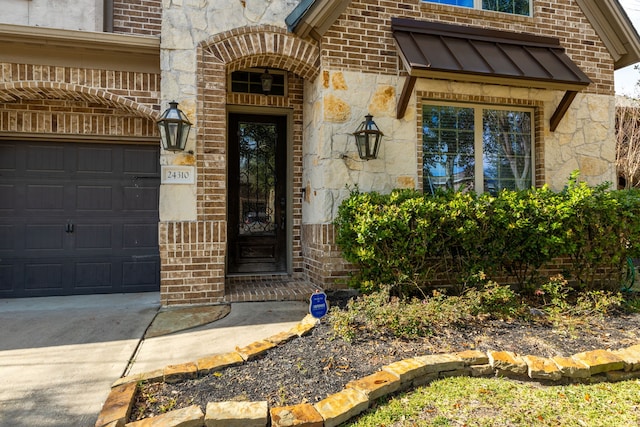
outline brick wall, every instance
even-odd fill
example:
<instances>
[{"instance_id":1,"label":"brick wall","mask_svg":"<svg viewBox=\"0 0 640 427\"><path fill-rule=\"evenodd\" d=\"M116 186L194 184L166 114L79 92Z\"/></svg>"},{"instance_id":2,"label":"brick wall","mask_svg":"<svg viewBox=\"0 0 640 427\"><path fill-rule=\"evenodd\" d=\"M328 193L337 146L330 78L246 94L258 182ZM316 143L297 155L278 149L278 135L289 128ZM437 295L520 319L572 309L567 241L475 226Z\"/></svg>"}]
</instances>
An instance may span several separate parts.
<instances>
[{"instance_id":1,"label":"brick wall","mask_svg":"<svg viewBox=\"0 0 640 427\"><path fill-rule=\"evenodd\" d=\"M338 247L335 243L335 228L333 224L305 224L302 228L305 277L314 285L324 289L335 289L344 287L349 277L349 274L354 271L355 267L344 260Z\"/></svg>"},{"instance_id":2,"label":"brick wall","mask_svg":"<svg viewBox=\"0 0 640 427\"><path fill-rule=\"evenodd\" d=\"M161 32L162 4L162 0L114 0L113 13L113 33L147 36L159 36Z\"/></svg>"},{"instance_id":3,"label":"brick wall","mask_svg":"<svg viewBox=\"0 0 640 427\"><path fill-rule=\"evenodd\" d=\"M224 270L219 267L224 266L226 234L226 223L222 221L199 221L195 222L161 222L159 228L159 238L160 256L162 264L161 273L161 305L186 304L199 304L219 302L224 298Z\"/></svg>"},{"instance_id":4,"label":"brick wall","mask_svg":"<svg viewBox=\"0 0 640 427\"><path fill-rule=\"evenodd\" d=\"M419 0L406 0L402 2L390 2L386 0L354 0L325 35L322 42L322 66L331 69L364 70L375 73L396 74L398 69L402 69L390 29L391 17L402 17L516 32L522 32L558 38L572 60L592 79L593 83L586 91L603 94L613 94L613 62L607 50L575 2L564 0L533 0L533 18L430 3Z\"/></svg>"},{"instance_id":5,"label":"brick wall","mask_svg":"<svg viewBox=\"0 0 640 427\"><path fill-rule=\"evenodd\" d=\"M156 96L161 82L159 74L135 72L128 72L23 64L0 63L0 131L22 133L46 133L76 135L148 137L156 136L157 132L153 118L159 108Z\"/></svg>"}]
</instances>

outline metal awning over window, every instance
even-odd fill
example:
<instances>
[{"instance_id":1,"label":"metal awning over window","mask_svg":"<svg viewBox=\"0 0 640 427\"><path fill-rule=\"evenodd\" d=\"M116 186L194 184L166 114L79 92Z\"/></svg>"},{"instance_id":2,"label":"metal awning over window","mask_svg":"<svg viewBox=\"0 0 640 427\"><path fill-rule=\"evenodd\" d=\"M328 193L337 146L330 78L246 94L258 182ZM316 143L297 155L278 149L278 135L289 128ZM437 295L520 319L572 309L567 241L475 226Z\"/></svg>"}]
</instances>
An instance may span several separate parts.
<instances>
[{"instance_id":1,"label":"metal awning over window","mask_svg":"<svg viewBox=\"0 0 640 427\"><path fill-rule=\"evenodd\" d=\"M398 104L398 118L403 117L417 77L435 78L504 85L562 90L567 91L551 120L551 130L554 131L578 92L592 82L567 55L557 39L526 34L492 30L400 18L392 18L392 31L402 60L409 75Z\"/></svg>"}]
</instances>

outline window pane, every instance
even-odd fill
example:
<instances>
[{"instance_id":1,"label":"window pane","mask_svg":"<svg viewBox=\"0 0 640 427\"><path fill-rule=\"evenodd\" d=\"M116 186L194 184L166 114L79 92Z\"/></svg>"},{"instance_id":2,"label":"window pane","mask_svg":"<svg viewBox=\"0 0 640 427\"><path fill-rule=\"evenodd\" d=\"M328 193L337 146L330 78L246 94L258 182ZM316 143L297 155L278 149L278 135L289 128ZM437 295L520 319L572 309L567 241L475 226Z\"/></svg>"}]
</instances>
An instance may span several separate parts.
<instances>
[{"instance_id":1,"label":"window pane","mask_svg":"<svg viewBox=\"0 0 640 427\"><path fill-rule=\"evenodd\" d=\"M528 16L530 15L530 0L482 0L482 7L484 10L488 10Z\"/></svg>"},{"instance_id":2,"label":"window pane","mask_svg":"<svg viewBox=\"0 0 640 427\"><path fill-rule=\"evenodd\" d=\"M232 92L240 93L263 94L261 78L263 72L243 71L236 71L231 74L232 83L231 88ZM285 85L286 87L285 75L280 73L274 73L272 70L271 75L273 79L271 91L270 90L269 95L283 96L285 93Z\"/></svg>"},{"instance_id":3,"label":"window pane","mask_svg":"<svg viewBox=\"0 0 640 427\"><path fill-rule=\"evenodd\" d=\"M433 3L445 4L450 5L468 7L472 8L473 6L473 0L425 0L425 1Z\"/></svg>"},{"instance_id":4,"label":"window pane","mask_svg":"<svg viewBox=\"0 0 640 427\"><path fill-rule=\"evenodd\" d=\"M433 193L436 189L474 190L474 129L473 124L474 110L470 108L465 108L449 106L428 106L423 106L423 185L424 191Z\"/></svg>"},{"instance_id":5,"label":"window pane","mask_svg":"<svg viewBox=\"0 0 640 427\"><path fill-rule=\"evenodd\" d=\"M495 193L502 189L520 190L530 188L532 184L531 155L532 150L531 121L531 113L519 111L493 110L483 110L483 167L484 191Z\"/></svg>"}]
</instances>

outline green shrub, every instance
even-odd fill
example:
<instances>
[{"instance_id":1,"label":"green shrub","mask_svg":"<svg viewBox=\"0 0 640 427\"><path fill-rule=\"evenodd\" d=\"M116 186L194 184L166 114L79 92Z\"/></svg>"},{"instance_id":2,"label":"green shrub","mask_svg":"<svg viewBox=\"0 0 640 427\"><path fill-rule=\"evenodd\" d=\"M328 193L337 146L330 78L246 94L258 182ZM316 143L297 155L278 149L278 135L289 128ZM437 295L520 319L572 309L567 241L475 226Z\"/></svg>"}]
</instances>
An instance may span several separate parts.
<instances>
[{"instance_id":1,"label":"green shrub","mask_svg":"<svg viewBox=\"0 0 640 427\"><path fill-rule=\"evenodd\" d=\"M565 253L571 260L570 278L575 280L580 289L604 289L614 291L620 289L627 273L627 259L639 257L640 217L640 193L636 190L609 191L605 185L591 187L572 179L563 194L569 212L564 225L568 235Z\"/></svg>"},{"instance_id":2,"label":"green shrub","mask_svg":"<svg viewBox=\"0 0 640 427\"><path fill-rule=\"evenodd\" d=\"M461 296L447 296L444 292L434 291L432 295L424 299L412 298L403 299L391 295L389 286L367 295L363 295L357 299L349 302L346 309L332 308L330 319L334 334L348 341L370 334L388 334L399 338L408 339L431 335L435 329L445 326L460 325L470 322L479 315L503 319L512 319L521 315L525 311L520 298L509 286L489 282L481 289L468 288Z\"/></svg>"},{"instance_id":3,"label":"green shrub","mask_svg":"<svg viewBox=\"0 0 640 427\"><path fill-rule=\"evenodd\" d=\"M384 287L379 290L370 294L361 296L357 299L350 301L345 309L332 308L330 319L334 333L343 339L349 341L366 334L388 334L396 337L408 339L430 335L433 327L444 324L460 323L470 318L470 306L462 301L459 297L447 297L443 294L437 293L432 297L422 300L416 298L410 299L403 299L390 295L390 287Z\"/></svg>"},{"instance_id":4,"label":"green shrub","mask_svg":"<svg viewBox=\"0 0 640 427\"><path fill-rule=\"evenodd\" d=\"M493 251L499 254L501 267L512 277L520 289L531 287L537 282L540 268L562 254L566 243L566 230L563 223L569 214L562 203L562 196L550 190L546 185L541 188L519 191L501 191L489 208L489 215L491 219L491 227L493 231L493 245L499 247Z\"/></svg>"},{"instance_id":5,"label":"green shrub","mask_svg":"<svg viewBox=\"0 0 640 427\"><path fill-rule=\"evenodd\" d=\"M603 290L574 289L563 276L554 276L534 293L538 301L538 305L547 316L549 321L558 326L574 326L585 318L594 319L602 319L606 316L627 308L622 292L614 292Z\"/></svg>"},{"instance_id":6,"label":"green shrub","mask_svg":"<svg viewBox=\"0 0 640 427\"><path fill-rule=\"evenodd\" d=\"M524 307L521 301L521 297L509 285L500 285L492 281L488 281L487 283L478 288L470 288L464 293L465 300L470 306L472 315L483 314L502 319L509 319L519 317L524 311Z\"/></svg>"},{"instance_id":7,"label":"green shrub","mask_svg":"<svg viewBox=\"0 0 640 427\"><path fill-rule=\"evenodd\" d=\"M498 195L452 192L438 192L434 195L425 195L413 190L399 190L387 195L355 191L340 205L335 223L337 231L336 241L345 259L358 267L349 284L365 292L372 292L389 285L392 295L425 295L435 286L449 285L460 291L473 286L476 273L481 270L492 280L515 284L526 295L531 295L546 279L539 272L552 261L563 258L571 260L563 273L580 289L613 291L622 288L627 273L628 259L640 257L640 191L631 190L609 191L605 185L594 187L578 182L577 174L573 174L566 188L560 192L555 192L546 187L524 191L501 191Z\"/></svg>"},{"instance_id":8,"label":"green shrub","mask_svg":"<svg viewBox=\"0 0 640 427\"><path fill-rule=\"evenodd\" d=\"M460 295L447 295L443 292L434 290L431 295L423 299L413 298L404 299L390 295L390 287L386 286L377 291L350 301L344 310L333 306L328 319L335 335L347 341L363 338L392 336L403 339L411 339L437 334L443 327L460 326L489 318L505 320L532 321L531 308L540 313L536 318L565 330L574 330L621 311L636 312L640 311L637 295L626 300L620 292L612 292L600 290L576 290L561 276L555 276L535 291L534 298L524 298L509 286L485 280L483 284L467 289Z\"/></svg>"}]
</instances>

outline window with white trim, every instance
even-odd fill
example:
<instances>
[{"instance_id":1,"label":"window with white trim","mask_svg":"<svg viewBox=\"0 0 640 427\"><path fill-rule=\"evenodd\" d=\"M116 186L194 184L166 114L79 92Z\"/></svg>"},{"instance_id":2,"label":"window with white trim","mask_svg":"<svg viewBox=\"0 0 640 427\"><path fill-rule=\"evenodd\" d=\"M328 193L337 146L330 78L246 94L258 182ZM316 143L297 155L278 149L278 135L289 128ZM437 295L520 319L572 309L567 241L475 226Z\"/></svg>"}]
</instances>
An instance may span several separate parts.
<instances>
[{"instance_id":1,"label":"window with white trim","mask_svg":"<svg viewBox=\"0 0 640 427\"><path fill-rule=\"evenodd\" d=\"M531 16L532 6L532 0L422 0L431 3L436 3L484 10L501 12L526 16Z\"/></svg>"},{"instance_id":2,"label":"window with white trim","mask_svg":"<svg viewBox=\"0 0 640 427\"><path fill-rule=\"evenodd\" d=\"M425 193L432 193L439 189L496 193L502 189L519 190L533 187L534 153L533 122L534 114L532 109L487 105L456 104L429 102L423 105L422 116L422 126L423 132L422 147L423 188Z\"/></svg>"}]
</instances>

